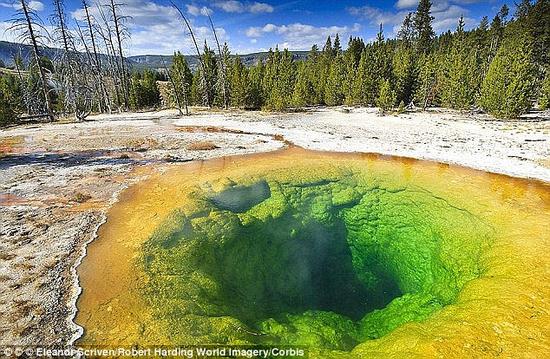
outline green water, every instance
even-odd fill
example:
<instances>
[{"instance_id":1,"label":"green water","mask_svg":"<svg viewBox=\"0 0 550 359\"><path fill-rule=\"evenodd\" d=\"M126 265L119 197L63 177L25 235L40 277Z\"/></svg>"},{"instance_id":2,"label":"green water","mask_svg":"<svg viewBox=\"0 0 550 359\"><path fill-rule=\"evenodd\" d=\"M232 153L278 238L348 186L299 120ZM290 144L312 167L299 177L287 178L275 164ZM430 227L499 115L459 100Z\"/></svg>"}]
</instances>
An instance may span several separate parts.
<instances>
[{"instance_id":1,"label":"green water","mask_svg":"<svg viewBox=\"0 0 550 359\"><path fill-rule=\"evenodd\" d=\"M453 303L465 283L482 275L478 259L491 243L492 228L474 215L419 187L384 185L358 173L342 171L338 176L310 181L303 179L283 180L268 176L243 183L228 183L223 190L204 189L194 192L196 207L175 209L143 246L140 263L148 278L142 289L155 317L167 325L169 342L193 344L224 344L301 345L321 349L350 350L361 342L382 337L404 323L423 320L445 306Z\"/></svg>"}]
</instances>

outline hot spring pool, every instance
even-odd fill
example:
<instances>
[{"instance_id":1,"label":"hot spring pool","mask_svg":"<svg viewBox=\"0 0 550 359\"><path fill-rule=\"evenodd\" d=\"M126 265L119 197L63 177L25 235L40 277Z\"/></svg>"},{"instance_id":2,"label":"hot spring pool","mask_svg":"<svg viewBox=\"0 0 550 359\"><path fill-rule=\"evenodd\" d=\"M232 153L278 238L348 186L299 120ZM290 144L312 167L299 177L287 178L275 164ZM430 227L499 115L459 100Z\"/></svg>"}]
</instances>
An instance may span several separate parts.
<instances>
[{"instance_id":1,"label":"hot spring pool","mask_svg":"<svg viewBox=\"0 0 550 359\"><path fill-rule=\"evenodd\" d=\"M194 345L217 344L240 345L297 345L307 347L310 357L416 356L466 356L524 353L527 346L543 353L549 346L544 334L549 323L546 300L549 290L550 187L546 185L430 162L370 155L320 153L290 148L276 153L211 160L178 166L128 189L114 206L78 270L83 291L79 301L76 322L86 330L79 345Z\"/></svg>"}]
</instances>

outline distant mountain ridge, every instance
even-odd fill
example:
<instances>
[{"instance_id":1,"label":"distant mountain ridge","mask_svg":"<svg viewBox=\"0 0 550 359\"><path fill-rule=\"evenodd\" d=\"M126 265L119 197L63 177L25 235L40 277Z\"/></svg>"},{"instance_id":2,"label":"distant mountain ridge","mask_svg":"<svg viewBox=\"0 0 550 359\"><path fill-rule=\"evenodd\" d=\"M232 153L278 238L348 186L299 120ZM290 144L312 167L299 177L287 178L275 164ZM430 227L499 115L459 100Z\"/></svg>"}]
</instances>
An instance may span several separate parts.
<instances>
[{"instance_id":1,"label":"distant mountain ridge","mask_svg":"<svg viewBox=\"0 0 550 359\"><path fill-rule=\"evenodd\" d=\"M137 55L125 57L128 63L131 67L139 70L146 69L159 69L172 65L172 55ZM21 51L22 59L29 59L31 56L31 46L23 44L8 42L4 41L0 41L0 60L8 66L13 66L13 60L15 55ZM244 65L249 66L255 65L259 61L263 61L267 56L268 52L258 52L244 55L239 55ZM59 53L60 49L47 47L41 47L42 55L52 59ZM184 55L192 71L198 67L198 60L196 55ZM308 51L291 51L292 55L295 60L304 60L307 56Z\"/></svg>"}]
</instances>

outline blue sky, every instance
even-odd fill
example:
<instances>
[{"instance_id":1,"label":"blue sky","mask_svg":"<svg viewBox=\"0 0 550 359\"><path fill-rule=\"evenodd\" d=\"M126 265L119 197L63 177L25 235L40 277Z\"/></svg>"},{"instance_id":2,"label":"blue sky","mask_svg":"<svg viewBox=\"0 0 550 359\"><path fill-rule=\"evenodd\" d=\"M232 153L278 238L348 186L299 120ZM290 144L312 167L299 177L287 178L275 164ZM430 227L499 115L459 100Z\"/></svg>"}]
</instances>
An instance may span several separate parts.
<instances>
[{"instance_id":1,"label":"blue sky","mask_svg":"<svg viewBox=\"0 0 550 359\"><path fill-rule=\"evenodd\" d=\"M217 28L219 37L230 44L233 53L246 53L266 50L277 45L282 48L287 47L293 50L308 50L313 43L323 44L327 36L337 33L347 42L349 36L360 36L368 40L374 38L380 23L384 23L385 37L394 37L406 13L415 10L418 0L364 1L299 0L293 1L255 0L250 1L232 0L174 0L190 18L200 40L214 44L205 13L210 13ZM130 55L151 54L171 54L176 49L188 54L192 52L191 43L183 28L179 17L167 0L116 0L125 4L125 13L131 17L127 24L132 35L126 46L126 53ZM434 29L439 32L455 28L459 17L464 14L467 27L476 27L483 15L488 15L490 20L505 2L514 10L513 1L433 0ZM9 20L15 11L18 1L10 0L0 0L0 40L13 41L16 34L7 31ZM52 8L51 0L31 0L30 4L48 25ZM71 22L81 19L82 12L80 0L65 0L67 15ZM109 0L88 0L92 5L104 3Z\"/></svg>"}]
</instances>

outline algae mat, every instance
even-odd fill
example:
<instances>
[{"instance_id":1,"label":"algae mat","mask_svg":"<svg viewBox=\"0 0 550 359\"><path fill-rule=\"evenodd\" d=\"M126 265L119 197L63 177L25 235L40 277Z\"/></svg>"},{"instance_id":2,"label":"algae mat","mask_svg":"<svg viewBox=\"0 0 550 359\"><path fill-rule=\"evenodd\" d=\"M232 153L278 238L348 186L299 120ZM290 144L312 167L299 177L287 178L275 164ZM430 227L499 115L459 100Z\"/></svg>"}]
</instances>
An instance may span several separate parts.
<instances>
[{"instance_id":1,"label":"algae mat","mask_svg":"<svg viewBox=\"0 0 550 359\"><path fill-rule=\"evenodd\" d=\"M128 189L114 206L78 270L83 291L79 301L76 322L86 330L78 345L294 345L306 347L310 357L542 357L548 354L550 271L550 185L430 162L373 155L322 153L293 148L268 154L225 158L176 166Z\"/></svg>"}]
</instances>

